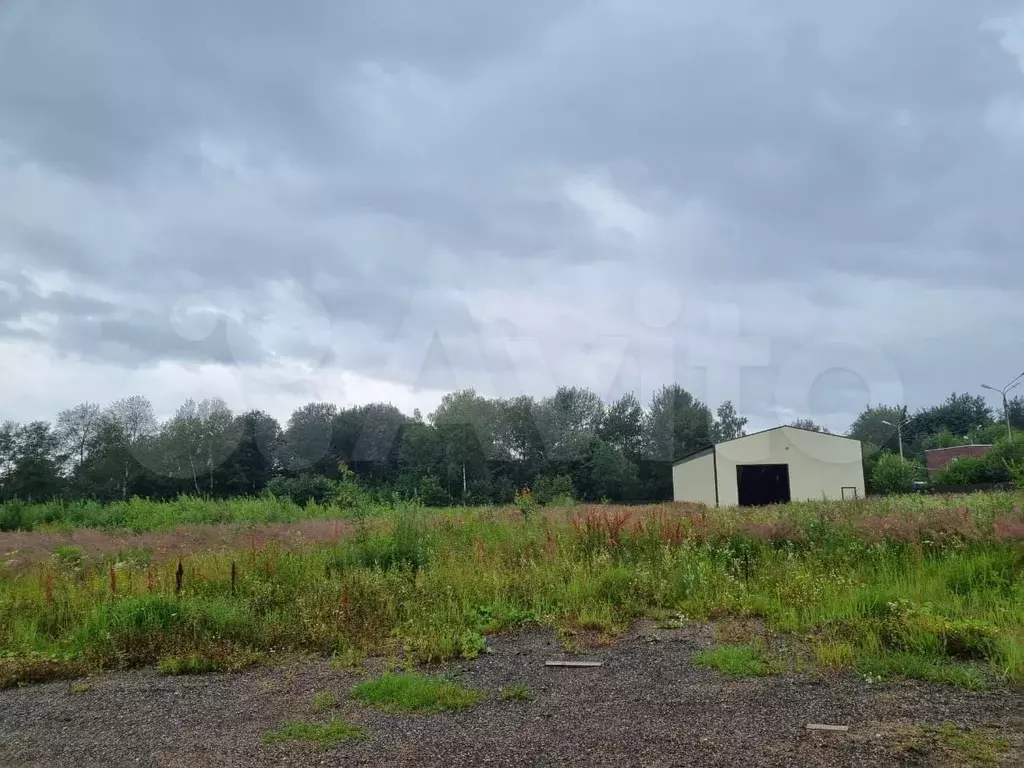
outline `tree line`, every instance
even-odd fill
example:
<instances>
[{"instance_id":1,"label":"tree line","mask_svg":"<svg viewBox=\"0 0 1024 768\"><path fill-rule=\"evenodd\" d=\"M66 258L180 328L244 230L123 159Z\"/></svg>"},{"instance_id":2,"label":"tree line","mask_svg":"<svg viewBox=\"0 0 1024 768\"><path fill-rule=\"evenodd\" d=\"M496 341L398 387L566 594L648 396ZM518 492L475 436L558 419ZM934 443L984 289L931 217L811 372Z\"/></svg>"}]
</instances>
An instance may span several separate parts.
<instances>
[{"instance_id":1,"label":"tree line","mask_svg":"<svg viewBox=\"0 0 1024 768\"><path fill-rule=\"evenodd\" d=\"M287 489L300 479L355 480L364 490L382 497L417 498L429 505L508 503L521 488L552 487L568 490L583 500L662 501L672 497L671 466L674 459L690 451L745 434L746 421L728 401L713 410L677 384L661 388L644 407L632 393L608 403L586 388L562 387L549 397L486 398L471 390L449 393L433 413L406 415L391 404L377 403L341 409L327 402L310 403L295 410L284 425L259 409L235 415L221 399L188 400L169 418L160 423L149 400L137 395L107 405L84 403L61 412L54 422L6 423L0 425L0 500L172 498L185 494L219 498L260 494L267 490ZM904 407L871 406L858 416L847 434L864 442L867 463L896 448L895 423L903 423L904 449L908 457L922 459L926 448L968 440L991 441L1005 427L981 397L953 394L946 402L908 414ZM1011 401L1008 415L1014 428L1024 429L1024 398ZM794 426L825 431L805 419Z\"/></svg>"},{"instance_id":2,"label":"tree line","mask_svg":"<svg viewBox=\"0 0 1024 768\"><path fill-rule=\"evenodd\" d=\"M554 477L568 478L578 498L633 501L671 498L671 460L681 453L742 434L746 422L727 401L714 412L681 387L672 384L657 391L646 408L630 393L609 404L588 389L564 386L547 398L486 399L470 389L446 395L434 413L406 415L390 404L377 403L342 409L325 402L310 403L295 410L284 425L259 409L235 415L221 399L189 400L160 424L149 401L138 395L104 406L89 402L61 412L54 422L4 423L0 428L0 499L90 498L107 501L137 496L160 499L186 494L219 497L261 494L275 479L304 477L351 478L373 493L406 498L417 497L429 504L476 504L511 501L517 490Z\"/></svg>"}]
</instances>

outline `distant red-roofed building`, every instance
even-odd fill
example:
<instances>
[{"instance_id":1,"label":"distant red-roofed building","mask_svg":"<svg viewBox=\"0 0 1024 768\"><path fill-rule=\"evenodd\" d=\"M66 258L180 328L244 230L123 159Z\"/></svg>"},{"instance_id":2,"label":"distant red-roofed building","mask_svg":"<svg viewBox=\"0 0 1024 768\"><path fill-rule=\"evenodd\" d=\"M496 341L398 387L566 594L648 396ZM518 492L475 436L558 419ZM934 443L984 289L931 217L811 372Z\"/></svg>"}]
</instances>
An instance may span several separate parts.
<instances>
[{"instance_id":1,"label":"distant red-roofed building","mask_svg":"<svg viewBox=\"0 0 1024 768\"><path fill-rule=\"evenodd\" d=\"M926 451L926 464L929 475L934 476L955 459L966 456L977 457L984 457L992 449L992 445L967 445L933 449Z\"/></svg>"}]
</instances>

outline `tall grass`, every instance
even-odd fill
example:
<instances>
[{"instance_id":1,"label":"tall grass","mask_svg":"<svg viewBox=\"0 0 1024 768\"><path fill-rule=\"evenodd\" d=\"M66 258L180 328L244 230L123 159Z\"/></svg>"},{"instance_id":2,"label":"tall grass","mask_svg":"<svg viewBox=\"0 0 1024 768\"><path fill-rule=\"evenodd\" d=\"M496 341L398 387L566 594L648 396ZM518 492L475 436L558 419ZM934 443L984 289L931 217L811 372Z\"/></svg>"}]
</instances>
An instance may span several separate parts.
<instances>
[{"instance_id":1,"label":"tall grass","mask_svg":"<svg viewBox=\"0 0 1024 768\"><path fill-rule=\"evenodd\" d=\"M224 500L213 500L184 496L170 503L139 498L105 504L94 501L55 501L31 504L13 500L0 505L0 530L24 530L52 529L63 530L79 528L125 529L137 532L168 530L184 525L231 523L265 524L272 523L291 523L311 519L330 519L351 518L380 511L376 506L358 510L313 502L301 507L289 499L268 496L242 497Z\"/></svg>"},{"instance_id":2,"label":"tall grass","mask_svg":"<svg viewBox=\"0 0 1024 768\"><path fill-rule=\"evenodd\" d=\"M730 511L585 507L545 519L517 520L479 510L438 515L410 507L361 526L356 537L341 544L294 551L276 546L185 558L178 592L177 561L147 564L130 558L105 563L63 558L32 571L0 578L0 684L40 678L41 665L55 675L74 670L145 665L169 658L220 659L216 668L230 669L259 653L294 651L387 654L423 661L475 656L486 647L485 635L527 624L592 628L612 635L639 616L679 616L695 620L727 616L762 617L771 630L785 634L825 666L854 668L872 677L902 674L977 687L1001 681L1024 684L1024 581L1021 577L1024 521L1013 497L992 496L977 508L925 509L914 498L903 511L867 504L806 504L759 511L752 520Z\"/></svg>"},{"instance_id":3,"label":"tall grass","mask_svg":"<svg viewBox=\"0 0 1024 768\"><path fill-rule=\"evenodd\" d=\"M183 525L230 523L264 524L271 523L290 523L313 519L344 519L391 515L395 505L370 504L356 508L311 502L304 506L269 495L216 500L184 496L170 503L139 498L105 504L93 501L29 503L16 500L0 503L0 530L66 530L78 528L124 529L136 532L167 530ZM990 528L994 519L1011 513L1015 507L1024 506L1024 492L1012 493L983 493L955 496L912 495L866 499L854 502L838 501L800 502L785 506L784 518L798 522L832 522L898 513L905 518L922 518L948 509L968 508L979 525ZM781 514L777 507L768 507L761 510L715 510L715 518L719 523L776 520ZM454 508L433 512L443 516L490 517L494 508ZM608 507L612 511L624 508Z\"/></svg>"}]
</instances>

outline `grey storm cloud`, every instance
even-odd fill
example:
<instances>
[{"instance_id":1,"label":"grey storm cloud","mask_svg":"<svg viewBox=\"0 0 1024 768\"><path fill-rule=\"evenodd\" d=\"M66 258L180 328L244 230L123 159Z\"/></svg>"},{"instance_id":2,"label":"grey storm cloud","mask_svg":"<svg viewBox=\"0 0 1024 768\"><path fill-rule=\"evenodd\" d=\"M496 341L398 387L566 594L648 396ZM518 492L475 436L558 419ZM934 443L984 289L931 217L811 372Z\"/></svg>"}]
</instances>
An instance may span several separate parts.
<instances>
[{"instance_id":1,"label":"grey storm cloud","mask_svg":"<svg viewBox=\"0 0 1024 768\"><path fill-rule=\"evenodd\" d=\"M959 369L990 368L1022 315L993 308L994 298L1019 303L1024 243L1024 17L1016 3L870 0L864 2L597 0L318 2L110 2L53 4L15 0L0 11L0 289L0 335L113 366L142 366L162 360L260 366L287 359L423 386L447 387L488 380L495 395L573 381L612 391L662 354L668 379L680 365L701 365L696 347L769 373L749 376L739 389L751 411L769 412L790 357L822 333L858 336L892 360L909 398L933 399L978 377L958 374L945 383L949 361L926 359L935 342L920 315L952 301L960 318L933 331L958 345ZM717 336L696 318L705 306L739 307L740 325ZM743 347L743 335L765 340L769 361ZM524 359L514 348L524 338L537 348ZM835 401L850 400L848 381Z\"/></svg>"}]
</instances>

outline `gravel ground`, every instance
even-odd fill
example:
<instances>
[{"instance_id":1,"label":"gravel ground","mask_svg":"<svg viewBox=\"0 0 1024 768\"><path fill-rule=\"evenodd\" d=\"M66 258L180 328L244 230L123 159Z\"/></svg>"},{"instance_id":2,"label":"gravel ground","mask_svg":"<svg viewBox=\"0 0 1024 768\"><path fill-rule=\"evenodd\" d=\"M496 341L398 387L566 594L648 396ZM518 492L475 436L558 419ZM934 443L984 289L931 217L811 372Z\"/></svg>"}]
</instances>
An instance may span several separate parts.
<instances>
[{"instance_id":1,"label":"gravel ground","mask_svg":"<svg viewBox=\"0 0 1024 768\"><path fill-rule=\"evenodd\" d=\"M599 669L545 668L544 660L565 657L552 632L539 630L492 639L492 653L443 668L465 684L488 692L486 701L470 711L435 716L387 714L347 701L344 694L361 675L335 670L324 660L293 662L238 674L180 678L161 677L151 670L110 674L69 685L63 682L0 692L0 766L90 766L437 765L442 766L581 765L585 766L766 765L837 766L959 764L954 753L933 745L909 749L920 726L950 723L995 734L1011 744L1005 764L1024 764L1024 695L1008 691L974 693L918 683L872 684L848 674L825 679L806 676L732 680L691 664L691 652L714 645L712 628L694 625L685 630L658 630L644 624L613 645L595 649L580 658L605 662ZM334 690L340 703L336 714L367 729L370 738L321 751L307 744L263 744L261 734L289 720L324 721L331 716L311 713L313 692ZM504 685L525 682L537 696L534 702L504 701L498 693ZM849 733L808 733L808 722L850 725Z\"/></svg>"}]
</instances>

